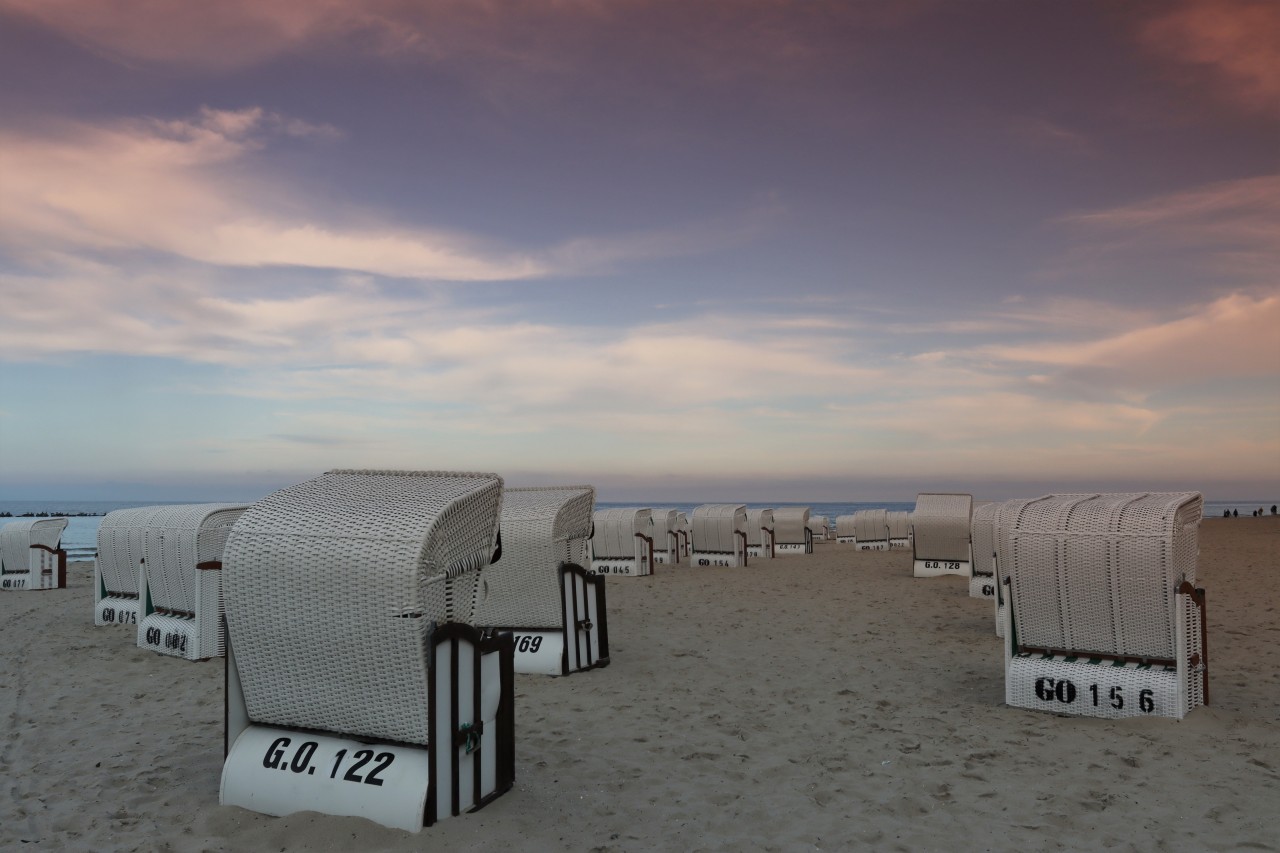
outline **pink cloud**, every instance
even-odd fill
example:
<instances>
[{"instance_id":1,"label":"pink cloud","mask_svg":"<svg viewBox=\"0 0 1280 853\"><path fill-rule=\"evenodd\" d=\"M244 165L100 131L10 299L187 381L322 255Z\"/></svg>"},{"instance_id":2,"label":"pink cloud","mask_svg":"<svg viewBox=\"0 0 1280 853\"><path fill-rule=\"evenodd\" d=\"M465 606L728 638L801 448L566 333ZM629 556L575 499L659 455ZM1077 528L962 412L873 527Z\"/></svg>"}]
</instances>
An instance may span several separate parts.
<instances>
[{"instance_id":1,"label":"pink cloud","mask_svg":"<svg viewBox=\"0 0 1280 853\"><path fill-rule=\"evenodd\" d=\"M1280 107L1280 21L1280 5L1270 0L1186 0L1174 10L1149 21L1141 30L1141 40L1150 49L1178 62L1208 67L1219 77L1225 97L1249 108L1274 114Z\"/></svg>"}]
</instances>

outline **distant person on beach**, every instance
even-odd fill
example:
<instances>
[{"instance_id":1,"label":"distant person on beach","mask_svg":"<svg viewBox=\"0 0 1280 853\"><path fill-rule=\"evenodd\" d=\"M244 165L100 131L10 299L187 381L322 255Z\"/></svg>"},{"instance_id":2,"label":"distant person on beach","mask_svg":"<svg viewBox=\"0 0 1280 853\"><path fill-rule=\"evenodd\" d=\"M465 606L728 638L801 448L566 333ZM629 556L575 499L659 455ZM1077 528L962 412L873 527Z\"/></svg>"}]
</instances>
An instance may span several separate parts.
<instances>
[{"instance_id":1,"label":"distant person on beach","mask_svg":"<svg viewBox=\"0 0 1280 853\"><path fill-rule=\"evenodd\" d=\"M1273 516L1277 515L1277 505L1273 504L1270 511Z\"/></svg>"},{"instance_id":2,"label":"distant person on beach","mask_svg":"<svg viewBox=\"0 0 1280 853\"><path fill-rule=\"evenodd\" d=\"M1232 510L1232 516L1234 517L1238 517L1238 510Z\"/></svg>"},{"instance_id":3,"label":"distant person on beach","mask_svg":"<svg viewBox=\"0 0 1280 853\"><path fill-rule=\"evenodd\" d=\"M1223 517L1226 518L1230 518L1230 510L1228 509L1224 509Z\"/></svg>"}]
</instances>

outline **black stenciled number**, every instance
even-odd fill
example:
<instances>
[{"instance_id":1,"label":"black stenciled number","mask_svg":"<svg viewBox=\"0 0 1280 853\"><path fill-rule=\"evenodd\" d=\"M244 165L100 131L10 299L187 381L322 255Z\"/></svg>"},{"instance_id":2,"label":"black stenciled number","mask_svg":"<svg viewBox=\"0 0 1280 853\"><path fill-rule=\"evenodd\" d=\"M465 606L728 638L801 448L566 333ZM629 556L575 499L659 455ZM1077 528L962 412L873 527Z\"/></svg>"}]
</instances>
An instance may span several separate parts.
<instances>
[{"instance_id":1,"label":"black stenciled number","mask_svg":"<svg viewBox=\"0 0 1280 853\"><path fill-rule=\"evenodd\" d=\"M1154 710L1153 689L1142 689L1139 694L1139 708L1145 713L1150 713Z\"/></svg>"},{"instance_id":2,"label":"black stenciled number","mask_svg":"<svg viewBox=\"0 0 1280 853\"><path fill-rule=\"evenodd\" d=\"M278 737L272 742L264 756L263 762L263 766L268 769L275 769L279 767L284 754L285 749L291 743L291 739L287 737Z\"/></svg>"},{"instance_id":3,"label":"black stenciled number","mask_svg":"<svg viewBox=\"0 0 1280 853\"><path fill-rule=\"evenodd\" d=\"M308 770L310 766L310 762L319 744L313 741L305 741L298 749L290 763L290 769L295 773L302 773Z\"/></svg>"},{"instance_id":4,"label":"black stenciled number","mask_svg":"<svg viewBox=\"0 0 1280 853\"><path fill-rule=\"evenodd\" d=\"M373 751L368 749L363 749L355 752L353 756L356 760L344 775L343 779L348 781L359 782L363 781L361 776L355 773L372 759L374 755Z\"/></svg>"},{"instance_id":5,"label":"black stenciled number","mask_svg":"<svg viewBox=\"0 0 1280 853\"><path fill-rule=\"evenodd\" d=\"M347 750L342 748L337 754L335 758L335 762L332 770L330 776L331 779L335 778L341 763L346 754Z\"/></svg>"},{"instance_id":6,"label":"black stenciled number","mask_svg":"<svg viewBox=\"0 0 1280 853\"><path fill-rule=\"evenodd\" d=\"M1098 704L1098 687L1096 683L1090 685L1089 689L1092 695L1092 704L1096 707Z\"/></svg>"},{"instance_id":7,"label":"black stenciled number","mask_svg":"<svg viewBox=\"0 0 1280 853\"><path fill-rule=\"evenodd\" d=\"M377 764L364 778L364 783L379 786L383 786L383 780L378 778L378 774L387 769L394 762L394 754L389 752L384 752L378 754L375 760Z\"/></svg>"},{"instance_id":8,"label":"black stenciled number","mask_svg":"<svg viewBox=\"0 0 1280 853\"><path fill-rule=\"evenodd\" d=\"M1124 708L1124 701L1121 694L1122 688L1119 686L1115 686L1110 689L1109 694L1112 707L1118 710Z\"/></svg>"},{"instance_id":9,"label":"black stenciled number","mask_svg":"<svg viewBox=\"0 0 1280 853\"><path fill-rule=\"evenodd\" d=\"M540 636L534 636L530 638L529 651L536 654L539 650L543 638Z\"/></svg>"}]
</instances>

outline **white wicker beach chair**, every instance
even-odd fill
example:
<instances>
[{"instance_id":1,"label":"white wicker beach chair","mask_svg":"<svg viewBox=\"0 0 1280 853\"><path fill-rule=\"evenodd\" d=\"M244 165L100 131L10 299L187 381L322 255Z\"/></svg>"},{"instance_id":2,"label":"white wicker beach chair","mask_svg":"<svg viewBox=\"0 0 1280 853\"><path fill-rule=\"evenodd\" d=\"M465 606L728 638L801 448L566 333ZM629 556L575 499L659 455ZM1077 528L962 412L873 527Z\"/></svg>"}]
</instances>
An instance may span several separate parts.
<instances>
[{"instance_id":1,"label":"white wicker beach chair","mask_svg":"<svg viewBox=\"0 0 1280 853\"><path fill-rule=\"evenodd\" d=\"M891 548L912 548L912 513L904 511L888 511L886 515L889 528L889 543Z\"/></svg>"},{"instance_id":2,"label":"white wicker beach chair","mask_svg":"<svg viewBox=\"0 0 1280 853\"><path fill-rule=\"evenodd\" d=\"M747 510L745 505L731 504L704 504L693 509L691 521L692 527L690 565L702 567L714 566L725 567L747 566Z\"/></svg>"},{"instance_id":3,"label":"white wicker beach chair","mask_svg":"<svg viewBox=\"0 0 1280 853\"><path fill-rule=\"evenodd\" d=\"M409 831L487 804L512 786L514 771L512 635L485 636L471 624L481 572L491 561L497 540L503 480L494 474L380 471L333 471L255 502L240 518L227 541L223 556L227 631L227 753L221 782L221 802L277 816L302 810L361 817Z\"/></svg>"},{"instance_id":4,"label":"white wicker beach chair","mask_svg":"<svg viewBox=\"0 0 1280 853\"><path fill-rule=\"evenodd\" d=\"M913 548L914 564L913 573L915 577L932 577L944 575L956 575L966 577L971 576L971 554L970 541L972 498L971 494L943 493L920 493L913 516Z\"/></svg>"},{"instance_id":5,"label":"white wicker beach chair","mask_svg":"<svg viewBox=\"0 0 1280 853\"><path fill-rule=\"evenodd\" d=\"M681 533L678 512L674 509L652 509L654 552L654 563L661 565L674 565L679 563L682 556L680 543Z\"/></svg>"},{"instance_id":6,"label":"white wicker beach chair","mask_svg":"<svg viewBox=\"0 0 1280 853\"><path fill-rule=\"evenodd\" d=\"M828 516L811 516L807 524L810 530L814 542L826 541L832 537Z\"/></svg>"},{"instance_id":7,"label":"white wicker beach chair","mask_svg":"<svg viewBox=\"0 0 1280 853\"><path fill-rule=\"evenodd\" d=\"M864 509L854 513L855 542L858 550L877 551L889 549L889 525L886 509Z\"/></svg>"},{"instance_id":8,"label":"white wicker beach chair","mask_svg":"<svg viewBox=\"0 0 1280 853\"><path fill-rule=\"evenodd\" d=\"M193 660L221 657L224 653L223 632L222 558L224 546L233 524L247 508L246 504L210 503L157 507L145 517L144 550L137 629L137 644L140 648Z\"/></svg>"},{"instance_id":9,"label":"white wicker beach chair","mask_svg":"<svg viewBox=\"0 0 1280 853\"><path fill-rule=\"evenodd\" d=\"M474 621L490 630L514 633L514 671L521 673L564 675L609 664L605 579L587 572L595 493L591 485L508 489L504 493L501 514L502 556L482 571L480 595Z\"/></svg>"},{"instance_id":10,"label":"white wicker beach chair","mask_svg":"<svg viewBox=\"0 0 1280 853\"><path fill-rule=\"evenodd\" d=\"M592 557L590 567L591 573L627 576L644 576L652 574L654 559L654 548L652 512L649 508L619 508L615 509L596 510L594 514L594 533L591 540Z\"/></svg>"},{"instance_id":11,"label":"white wicker beach chair","mask_svg":"<svg viewBox=\"0 0 1280 853\"><path fill-rule=\"evenodd\" d=\"M1005 650L1007 703L1011 706L1106 718L1157 716L1181 718L1190 710L1209 701L1204 590L1196 588L1197 534L1203 508L1199 493L1057 495L1003 503L998 511L996 550L1001 574L1006 575Z\"/></svg>"},{"instance_id":12,"label":"white wicker beach chair","mask_svg":"<svg viewBox=\"0 0 1280 853\"><path fill-rule=\"evenodd\" d=\"M768 508L747 509L746 552L749 558L770 559L774 557L774 529L773 510Z\"/></svg>"},{"instance_id":13,"label":"white wicker beach chair","mask_svg":"<svg viewBox=\"0 0 1280 853\"><path fill-rule=\"evenodd\" d=\"M687 559L691 553L691 522L687 513L680 510L677 514L677 527L679 554L681 560Z\"/></svg>"},{"instance_id":14,"label":"white wicker beach chair","mask_svg":"<svg viewBox=\"0 0 1280 853\"><path fill-rule=\"evenodd\" d=\"M775 555L784 556L802 554L811 554L813 550L813 534L809 526L810 507L782 507L774 509L775 534Z\"/></svg>"},{"instance_id":15,"label":"white wicker beach chair","mask_svg":"<svg viewBox=\"0 0 1280 853\"><path fill-rule=\"evenodd\" d=\"M145 585L143 566L147 525L151 515L165 509L162 505L114 510L102 518L98 528L94 586L95 591L94 622L96 626L111 625L128 625L136 628L142 613Z\"/></svg>"},{"instance_id":16,"label":"white wicker beach chair","mask_svg":"<svg viewBox=\"0 0 1280 853\"><path fill-rule=\"evenodd\" d=\"M994 502L979 502L974 507L971 522L972 571L969 587L969 597L989 599L995 602L998 616L999 605L997 592L998 584L995 574L995 517L1000 505Z\"/></svg>"},{"instance_id":17,"label":"white wicker beach chair","mask_svg":"<svg viewBox=\"0 0 1280 853\"><path fill-rule=\"evenodd\" d=\"M61 535L68 523L66 518L22 518L5 523L0 529L0 590L44 590L65 588L67 584L67 560L65 550L61 548Z\"/></svg>"},{"instance_id":18,"label":"white wicker beach chair","mask_svg":"<svg viewBox=\"0 0 1280 853\"><path fill-rule=\"evenodd\" d=\"M837 516L835 520L835 533L837 542L844 543L852 543L856 542L855 522L856 513Z\"/></svg>"}]
</instances>

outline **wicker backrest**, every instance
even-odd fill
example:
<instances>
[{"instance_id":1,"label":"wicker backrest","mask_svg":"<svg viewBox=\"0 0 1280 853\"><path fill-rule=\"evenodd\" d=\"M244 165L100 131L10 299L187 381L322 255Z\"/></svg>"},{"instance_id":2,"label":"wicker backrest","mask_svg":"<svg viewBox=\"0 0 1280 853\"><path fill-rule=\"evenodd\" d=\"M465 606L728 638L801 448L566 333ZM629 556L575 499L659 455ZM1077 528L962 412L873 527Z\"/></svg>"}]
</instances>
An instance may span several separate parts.
<instances>
[{"instance_id":1,"label":"wicker backrest","mask_svg":"<svg viewBox=\"0 0 1280 853\"><path fill-rule=\"evenodd\" d=\"M855 526L856 513L837 516L835 520L836 537L856 537Z\"/></svg>"},{"instance_id":2,"label":"wicker backrest","mask_svg":"<svg viewBox=\"0 0 1280 853\"><path fill-rule=\"evenodd\" d=\"M1009 576L1018 645L1024 647L1136 657L1175 659L1176 588L1184 581L1195 584L1198 527L1202 512L1202 497L1197 493L1070 494L1004 502L998 507L996 523L997 550L1001 574Z\"/></svg>"},{"instance_id":3,"label":"wicker backrest","mask_svg":"<svg viewBox=\"0 0 1280 853\"><path fill-rule=\"evenodd\" d=\"M701 553L731 553L735 551L735 540L738 533L747 534L747 510L745 505L735 504L703 504L693 510L691 521L692 529L692 550Z\"/></svg>"},{"instance_id":4,"label":"wicker backrest","mask_svg":"<svg viewBox=\"0 0 1280 853\"><path fill-rule=\"evenodd\" d=\"M224 546L233 524L247 508L247 504L208 503L154 507L145 517L144 550L148 588L153 605L159 609L193 613L196 607L197 565L221 562Z\"/></svg>"},{"instance_id":5,"label":"wicker backrest","mask_svg":"<svg viewBox=\"0 0 1280 853\"><path fill-rule=\"evenodd\" d=\"M22 518L5 523L0 529L0 564L4 571L20 573L30 571L31 563L31 546L41 546L55 550L59 548L62 533L68 522L66 518Z\"/></svg>"},{"instance_id":6,"label":"wicker backrest","mask_svg":"<svg viewBox=\"0 0 1280 853\"><path fill-rule=\"evenodd\" d=\"M854 523L855 535L858 542L884 541L888 536L888 526L887 511L883 509L865 509L857 511L854 515Z\"/></svg>"},{"instance_id":7,"label":"wicker backrest","mask_svg":"<svg viewBox=\"0 0 1280 853\"><path fill-rule=\"evenodd\" d=\"M815 537L825 538L829 531L829 520L827 516L822 515L811 516L807 524L808 528Z\"/></svg>"},{"instance_id":8,"label":"wicker backrest","mask_svg":"<svg viewBox=\"0 0 1280 853\"><path fill-rule=\"evenodd\" d=\"M100 522L97 534L97 564L99 573L108 593L132 595L138 595L138 568L145 555L146 533L150 517L165 508L161 506L149 506L114 510L106 514Z\"/></svg>"},{"instance_id":9,"label":"wicker backrest","mask_svg":"<svg viewBox=\"0 0 1280 853\"><path fill-rule=\"evenodd\" d=\"M679 528L678 512L674 509L666 508L662 509L652 509L651 514L655 544L659 550L666 550L668 535L676 532Z\"/></svg>"},{"instance_id":10,"label":"wicker backrest","mask_svg":"<svg viewBox=\"0 0 1280 853\"><path fill-rule=\"evenodd\" d=\"M810 507L779 507L774 510L775 532L775 539L778 544L806 544L808 540L806 536L810 513Z\"/></svg>"},{"instance_id":11,"label":"wicker backrest","mask_svg":"<svg viewBox=\"0 0 1280 853\"><path fill-rule=\"evenodd\" d=\"M915 558L923 560L953 561L968 562L970 558L970 538L972 503L972 495L962 493L922 493L918 495L913 518Z\"/></svg>"},{"instance_id":12,"label":"wicker backrest","mask_svg":"<svg viewBox=\"0 0 1280 853\"><path fill-rule=\"evenodd\" d=\"M748 546L764 546L764 539L763 528L772 529L774 525L773 510L768 508L752 508L747 510L746 542Z\"/></svg>"},{"instance_id":13,"label":"wicker backrest","mask_svg":"<svg viewBox=\"0 0 1280 853\"><path fill-rule=\"evenodd\" d=\"M912 516L911 512L901 511L890 511L886 513L890 539L905 539L909 538L911 534Z\"/></svg>"},{"instance_id":14,"label":"wicker backrest","mask_svg":"<svg viewBox=\"0 0 1280 853\"><path fill-rule=\"evenodd\" d=\"M226 620L251 721L421 744L427 743L427 638L437 622L472 622L478 576L493 556L502 499L502 479L496 474L339 470L277 492L252 505L233 527L223 554Z\"/></svg>"},{"instance_id":15,"label":"wicker backrest","mask_svg":"<svg viewBox=\"0 0 1280 853\"><path fill-rule=\"evenodd\" d=\"M558 486L508 489L504 492L501 514L502 553L500 559L483 570L480 596L476 609L476 624L493 627L558 629L563 624L562 567L567 563L587 567L587 544L591 536L595 493L592 486Z\"/></svg>"},{"instance_id":16,"label":"wicker backrest","mask_svg":"<svg viewBox=\"0 0 1280 853\"><path fill-rule=\"evenodd\" d=\"M594 559L634 559L636 554L636 535L652 537L653 533L652 514L650 508L614 508L594 511L595 532L591 541Z\"/></svg>"},{"instance_id":17,"label":"wicker backrest","mask_svg":"<svg viewBox=\"0 0 1280 853\"><path fill-rule=\"evenodd\" d=\"M996 514L1001 504L993 502L982 502L974 507L971 522L972 572L976 575L995 575L995 528Z\"/></svg>"}]
</instances>

